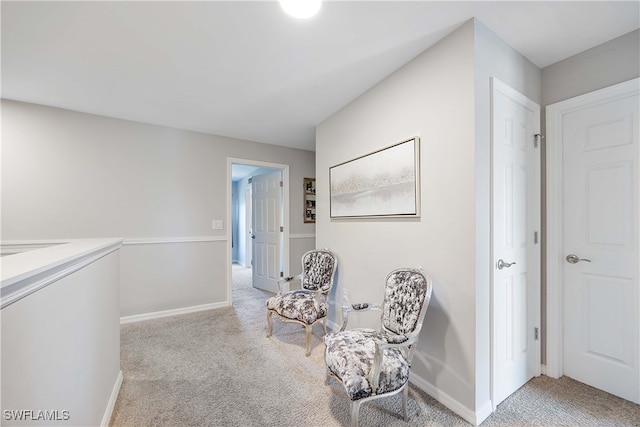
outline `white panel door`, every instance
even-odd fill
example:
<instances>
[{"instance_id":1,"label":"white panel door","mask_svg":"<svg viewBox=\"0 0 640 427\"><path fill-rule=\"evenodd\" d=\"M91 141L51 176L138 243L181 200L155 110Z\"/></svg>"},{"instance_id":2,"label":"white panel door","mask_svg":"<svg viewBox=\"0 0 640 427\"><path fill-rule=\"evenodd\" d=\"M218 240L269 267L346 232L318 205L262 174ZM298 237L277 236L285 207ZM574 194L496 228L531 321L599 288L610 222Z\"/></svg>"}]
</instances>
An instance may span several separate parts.
<instances>
[{"instance_id":1,"label":"white panel door","mask_svg":"<svg viewBox=\"0 0 640 427\"><path fill-rule=\"evenodd\" d=\"M519 93L493 78L492 157L492 245L494 265L493 275L493 401L494 407L533 377L540 374L539 343L537 333L539 322L540 260L539 245L535 236L539 229L540 190L539 179L540 155L537 141L539 130L539 106Z\"/></svg>"},{"instance_id":2,"label":"white panel door","mask_svg":"<svg viewBox=\"0 0 640 427\"><path fill-rule=\"evenodd\" d=\"M252 177L253 241L253 287L277 293L277 281L280 277L281 267L281 233L280 229L282 220L281 209L281 171Z\"/></svg>"},{"instance_id":3,"label":"white panel door","mask_svg":"<svg viewBox=\"0 0 640 427\"><path fill-rule=\"evenodd\" d=\"M250 268L253 264L253 238L252 240L253 232L253 221L252 198L252 188L247 188L245 192L245 223L246 225L245 230L248 230L245 237L246 238L245 249L245 267Z\"/></svg>"},{"instance_id":4,"label":"white panel door","mask_svg":"<svg viewBox=\"0 0 640 427\"><path fill-rule=\"evenodd\" d=\"M637 87L635 93L594 102L563 115L561 125L563 164L563 270L564 292L563 304L564 324L563 362L565 375L628 400L640 402L640 323L639 316L640 294L639 283L640 257L638 241L640 212L638 208L640 155L638 137L638 124L639 100Z\"/></svg>"}]
</instances>

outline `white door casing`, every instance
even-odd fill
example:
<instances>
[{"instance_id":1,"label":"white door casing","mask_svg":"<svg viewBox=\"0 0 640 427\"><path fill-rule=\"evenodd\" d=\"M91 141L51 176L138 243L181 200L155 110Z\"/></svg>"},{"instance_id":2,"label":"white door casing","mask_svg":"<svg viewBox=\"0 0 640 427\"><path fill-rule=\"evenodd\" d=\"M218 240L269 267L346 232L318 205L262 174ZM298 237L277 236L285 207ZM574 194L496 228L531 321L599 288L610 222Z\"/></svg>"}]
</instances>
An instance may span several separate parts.
<instances>
[{"instance_id":1,"label":"white door casing","mask_svg":"<svg viewBox=\"0 0 640 427\"><path fill-rule=\"evenodd\" d=\"M640 146L638 134L639 94L640 79L630 81L548 106L547 121L549 125L549 184L548 315L549 333L547 371L553 378L564 375L640 404L640 254L638 241L640 214L638 206L640 195ZM574 262L569 262L568 255L575 255Z\"/></svg>"},{"instance_id":2,"label":"white door casing","mask_svg":"<svg viewBox=\"0 0 640 427\"><path fill-rule=\"evenodd\" d=\"M271 173L252 177L252 201L253 219L252 223L253 237L253 287L273 292L278 292L277 281L279 280L282 269L281 241L282 237L281 232L281 171L276 171Z\"/></svg>"},{"instance_id":3,"label":"white door casing","mask_svg":"<svg viewBox=\"0 0 640 427\"><path fill-rule=\"evenodd\" d=\"M285 229L281 234L282 256L281 265L285 276L288 276L290 267L289 262L290 247L289 246L290 199L289 190L290 186L289 179L289 165L246 159L227 157L227 215L226 220L228 225L232 223L232 169L234 164L255 166L263 168L280 169L283 183L282 191L281 216L281 223ZM227 249L226 253L227 263L226 277L227 283L227 305L233 305L232 290L232 264L231 227L227 227Z\"/></svg>"},{"instance_id":4,"label":"white door casing","mask_svg":"<svg viewBox=\"0 0 640 427\"><path fill-rule=\"evenodd\" d=\"M540 246L539 241L540 219L540 151L539 144L540 106L498 80L492 77L492 258L494 262L492 282L492 409L533 377L540 374L540 342L538 338L540 305Z\"/></svg>"}]
</instances>

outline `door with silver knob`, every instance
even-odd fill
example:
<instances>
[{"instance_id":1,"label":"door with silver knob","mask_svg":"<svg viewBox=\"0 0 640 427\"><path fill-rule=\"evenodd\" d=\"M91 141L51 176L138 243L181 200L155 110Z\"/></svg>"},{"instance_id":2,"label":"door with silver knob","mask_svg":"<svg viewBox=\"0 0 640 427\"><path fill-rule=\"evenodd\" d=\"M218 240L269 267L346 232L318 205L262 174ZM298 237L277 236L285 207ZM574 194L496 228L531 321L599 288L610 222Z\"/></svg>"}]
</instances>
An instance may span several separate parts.
<instances>
[{"instance_id":1,"label":"door with silver knob","mask_svg":"<svg viewBox=\"0 0 640 427\"><path fill-rule=\"evenodd\" d=\"M492 404L496 406L540 371L540 341L535 339L535 328L539 326L539 246L535 237L539 227L540 198L539 193L540 140L539 133L539 107L534 103L512 89L494 79L492 103L492 230L492 313Z\"/></svg>"},{"instance_id":2,"label":"door with silver knob","mask_svg":"<svg viewBox=\"0 0 640 427\"><path fill-rule=\"evenodd\" d=\"M640 224L640 157L639 120L640 114L639 79L626 89L619 88L589 94L546 109L552 119L546 123L555 122L557 130L549 129L550 149L558 152L562 171L555 170L550 176L561 177L562 216L555 221L561 221L562 228L551 237L561 237L561 294L555 291L555 276L550 282L550 296L558 295L562 304L561 321L563 375L640 404L640 250L639 246ZM558 247L557 242L549 242L549 247Z\"/></svg>"}]
</instances>

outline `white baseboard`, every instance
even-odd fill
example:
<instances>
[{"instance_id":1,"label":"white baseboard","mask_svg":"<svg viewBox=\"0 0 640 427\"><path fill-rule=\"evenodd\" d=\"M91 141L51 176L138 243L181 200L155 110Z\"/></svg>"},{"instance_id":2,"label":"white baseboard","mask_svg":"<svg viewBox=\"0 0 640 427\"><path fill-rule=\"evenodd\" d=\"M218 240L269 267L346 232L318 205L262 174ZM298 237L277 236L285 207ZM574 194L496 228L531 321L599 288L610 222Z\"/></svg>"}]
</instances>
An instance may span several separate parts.
<instances>
[{"instance_id":1,"label":"white baseboard","mask_svg":"<svg viewBox=\"0 0 640 427\"><path fill-rule=\"evenodd\" d=\"M123 378L122 371L119 371L106 408L104 413L103 418L100 424L101 427L108 427L119 393L122 384Z\"/></svg>"},{"instance_id":2,"label":"white baseboard","mask_svg":"<svg viewBox=\"0 0 640 427\"><path fill-rule=\"evenodd\" d=\"M446 393L442 391L426 380L417 375L412 372L409 381L424 391L436 400L448 408L466 421L477 427L484 419L480 419L480 411L475 412L464 405ZM492 412L491 403L490 401L488 404L488 413L485 418ZM484 413L487 409L487 403L481 408Z\"/></svg>"},{"instance_id":3,"label":"white baseboard","mask_svg":"<svg viewBox=\"0 0 640 427\"><path fill-rule=\"evenodd\" d=\"M477 410L475 415L476 421L475 425L477 426L479 425L490 416L493 412L493 405L491 400L489 400Z\"/></svg>"},{"instance_id":4,"label":"white baseboard","mask_svg":"<svg viewBox=\"0 0 640 427\"><path fill-rule=\"evenodd\" d=\"M181 308L162 311L141 314L121 317L120 320L120 324L130 323L178 315L191 313L213 309L231 306L229 302L225 301L223 302L213 303L200 305Z\"/></svg>"}]
</instances>

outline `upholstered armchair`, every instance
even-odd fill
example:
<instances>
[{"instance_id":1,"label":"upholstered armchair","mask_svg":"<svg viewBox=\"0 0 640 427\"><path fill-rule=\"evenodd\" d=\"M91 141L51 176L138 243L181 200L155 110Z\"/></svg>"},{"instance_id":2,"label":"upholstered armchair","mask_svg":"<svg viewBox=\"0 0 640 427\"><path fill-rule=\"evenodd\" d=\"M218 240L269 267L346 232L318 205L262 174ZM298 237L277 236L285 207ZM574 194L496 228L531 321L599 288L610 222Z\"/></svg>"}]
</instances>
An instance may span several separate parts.
<instances>
[{"instance_id":1,"label":"upholstered armchair","mask_svg":"<svg viewBox=\"0 0 640 427\"><path fill-rule=\"evenodd\" d=\"M402 393L402 400L404 420L408 420L407 413L408 383L412 358L432 291L432 281L419 269L395 269L386 278L383 304L361 303L343 307L343 323L340 330L325 335L327 376L325 382L328 386L331 376L342 383L352 403L351 426L357 427L360 405L370 400ZM377 331L370 329L346 329L350 312L356 313L374 310L381 311L381 328Z\"/></svg>"},{"instance_id":2,"label":"upholstered armchair","mask_svg":"<svg viewBox=\"0 0 640 427\"><path fill-rule=\"evenodd\" d=\"M309 356L312 328L315 323L322 321L326 335L326 321L328 309L327 296L333 286L335 274L337 269L337 258L330 250L323 250L312 250L305 253L302 257L302 273L296 276L284 278L277 282L279 289L277 295L267 300L267 323L268 327L267 338L272 335L272 314L276 314L281 321L298 323L306 328L306 351L305 356ZM289 291L289 282L300 278L302 289Z\"/></svg>"}]
</instances>

